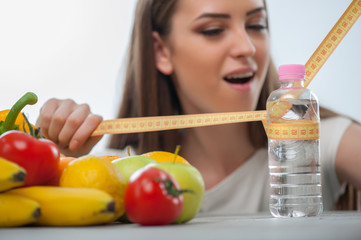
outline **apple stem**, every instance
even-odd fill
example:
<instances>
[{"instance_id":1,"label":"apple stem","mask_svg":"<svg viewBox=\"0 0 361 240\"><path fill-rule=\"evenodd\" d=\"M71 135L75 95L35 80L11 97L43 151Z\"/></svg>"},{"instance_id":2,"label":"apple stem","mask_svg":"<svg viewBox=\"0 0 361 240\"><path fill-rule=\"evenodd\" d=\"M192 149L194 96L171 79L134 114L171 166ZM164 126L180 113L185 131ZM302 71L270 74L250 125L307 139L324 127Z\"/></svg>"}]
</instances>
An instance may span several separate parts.
<instances>
[{"instance_id":1,"label":"apple stem","mask_svg":"<svg viewBox=\"0 0 361 240\"><path fill-rule=\"evenodd\" d=\"M127 146L126 148L128 156L131 156L130 147L131 146Z\"/></svg>"},{"instance_id":2,"label":"apple stem","mask_svg":"<svg viewBox=\"0 0 361 240\"><path fill-rule=\"evenodd\" d=\"M180 150L180 145L177 145L175 150L173 162L174 164L176 161L176 159Z\"/></svg>"}]
</instances>

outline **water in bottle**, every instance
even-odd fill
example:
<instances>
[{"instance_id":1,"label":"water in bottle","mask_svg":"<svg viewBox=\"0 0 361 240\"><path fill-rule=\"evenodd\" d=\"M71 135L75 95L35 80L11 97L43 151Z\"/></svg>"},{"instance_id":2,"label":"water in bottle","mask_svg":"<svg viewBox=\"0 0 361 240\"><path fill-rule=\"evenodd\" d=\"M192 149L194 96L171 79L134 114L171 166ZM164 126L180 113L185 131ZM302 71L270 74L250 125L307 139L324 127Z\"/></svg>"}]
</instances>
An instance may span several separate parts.
<instances>
[{"instance_id":1,"label":"water in bottle","mask_svg":"<svg viewBox=\"0 0 361 240\"><path fill-rule=\"evenodd\" d=\"M319 139L313 140L277 140L268 138L268 148L270 179L270 201L269 206L271 214L276 217L295 217L316 216L322 213L323 208L322 201ZM304 81L305 70L304 65L283 65L279 67L280 88L271 93L267 101L267 123L294 124L308 122L315 122L319 123L319 107L317 97L303 85Z\"/></svg>"}]
</instances>

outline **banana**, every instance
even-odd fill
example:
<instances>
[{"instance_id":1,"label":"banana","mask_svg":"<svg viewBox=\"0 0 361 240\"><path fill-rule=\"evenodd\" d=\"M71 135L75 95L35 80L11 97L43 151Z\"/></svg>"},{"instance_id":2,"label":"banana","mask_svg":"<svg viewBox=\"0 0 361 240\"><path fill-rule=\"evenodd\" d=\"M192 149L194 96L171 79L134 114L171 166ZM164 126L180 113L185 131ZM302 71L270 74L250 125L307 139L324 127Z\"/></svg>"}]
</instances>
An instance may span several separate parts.
<instances>
[{"instance_id":1,"label":"banana","mask_svg":"<svg viewBox=\"0 0 361 240\"><path fill-rule=\"evenodd\" d=\"M15 163L9 161L5 159L0 157L0 192L5 191L9 189L23 185L25 181L26 175L26 170L21 167Z\"/></svg>"},{"instance_id":2,"label":"banana","mask_svg":"<svg viewBox=\"0 0 361 240\"><path fill-rule=\"evenodd\" d=\"M115 203L113 198L108 194L98 189L82 188L71 188L44 186L34 186L30 187L19 188L8 191L11 193L21 195L37 201L40 205L41 209L41 215L37 223L38 225L57 226L78 226L102 224L108 223L113 221L115 217Z\"/></svg>"},{"instance_id":3,"label":"banana","mask_svg":"<svg viewBox=\"0 0 361 240\"><path fill-rule=\"evenodd\" d=\"M7 192L5 193L0 193L0 227L13 227L25 225L33 223L37 221L41 214L40 210L40 206L37 202L25 197L13 194Z\"/></svg>"}]
</instances>

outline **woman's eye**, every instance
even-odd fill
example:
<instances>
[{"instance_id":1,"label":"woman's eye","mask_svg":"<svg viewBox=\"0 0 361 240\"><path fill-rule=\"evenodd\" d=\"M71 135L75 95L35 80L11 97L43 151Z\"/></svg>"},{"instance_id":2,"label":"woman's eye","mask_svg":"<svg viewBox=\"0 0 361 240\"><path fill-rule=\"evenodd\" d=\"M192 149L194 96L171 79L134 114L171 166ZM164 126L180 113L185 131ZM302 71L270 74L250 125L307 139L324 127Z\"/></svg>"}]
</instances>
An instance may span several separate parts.
<instances>
[{"instance_id":1,"label":"woman's eye","mask_svg":"<svg viewBox=\"0 0 361 240\"><path fill-rule=\"evenodd\" d=\"M213 29L203 30L202 29L201 34L208 36L215 36L221 34L223 31L224 30L220 28L217 28Z\"/></svg>"},{"instance_id":2,"label":"woman's eye","mask_svg":"<svg viewBox=\"0 0 361 240\"><path fill-rule=\"evenodd\" d=\"M267 29L268 27L267 26L258 24L259 25L251 25L246 28L257 31L261 31Z\"/></svg>"}]
</instances>

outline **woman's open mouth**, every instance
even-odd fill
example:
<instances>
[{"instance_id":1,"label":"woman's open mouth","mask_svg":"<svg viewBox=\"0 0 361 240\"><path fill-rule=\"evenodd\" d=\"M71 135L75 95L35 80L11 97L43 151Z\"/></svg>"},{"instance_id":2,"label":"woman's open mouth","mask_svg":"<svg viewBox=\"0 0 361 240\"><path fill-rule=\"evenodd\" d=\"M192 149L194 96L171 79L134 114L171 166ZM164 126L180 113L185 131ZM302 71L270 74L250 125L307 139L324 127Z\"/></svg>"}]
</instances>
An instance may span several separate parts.
<instances>
[{"instance_id":1,"label":"woman's open mouth","mask_svg":"<svg viewBox=\"0 0 361 240\"><path fill-rule=\"evenodd\" d=\"M253 78L254 74L253 72L244 72L246 73L242 73L234 74L224 77L224 80L228 82L228 83L235 84L244 84L248 82Z\"/></svg>"},{"instance_id":2,"label":"woman's open mouth","mask_svg":"<svg viewBox=\"0 0 361 240\"><path fill-rule=\"evenodd\" d=\"M256 74L252 71L248 72L245 72L233 74L227 76L223 78L231 87L237 90L242 91L249 90L250 88L250 84L255 75Z\"/></svg>"}]
</instances>

